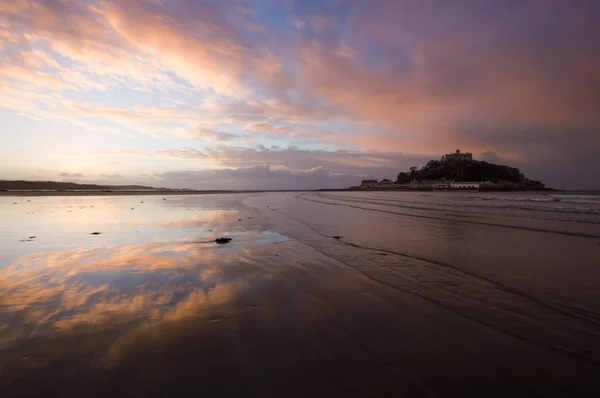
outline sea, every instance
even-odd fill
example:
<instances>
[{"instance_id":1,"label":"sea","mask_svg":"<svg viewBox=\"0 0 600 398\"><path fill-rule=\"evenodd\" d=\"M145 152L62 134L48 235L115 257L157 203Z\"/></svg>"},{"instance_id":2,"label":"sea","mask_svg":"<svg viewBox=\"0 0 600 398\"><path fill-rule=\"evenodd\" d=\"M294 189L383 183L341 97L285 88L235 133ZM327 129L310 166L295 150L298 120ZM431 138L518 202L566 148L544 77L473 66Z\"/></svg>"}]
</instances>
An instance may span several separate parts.
<instances>
[{"instance_id":1,"label":"sea","mask_svg":"<svg viewBox=\"0 0 600 398\"><path fill-rule=\"evenodd\" d=\"M370 192L315 191L193 195L69 196L0 196L0 397L62 396L263 396L558 397L600 397L600 193L595 191L517 192L438 191L428 192ZM226 244L215 243L220 236L232 239Z\"/></svg>"}]
</instances>

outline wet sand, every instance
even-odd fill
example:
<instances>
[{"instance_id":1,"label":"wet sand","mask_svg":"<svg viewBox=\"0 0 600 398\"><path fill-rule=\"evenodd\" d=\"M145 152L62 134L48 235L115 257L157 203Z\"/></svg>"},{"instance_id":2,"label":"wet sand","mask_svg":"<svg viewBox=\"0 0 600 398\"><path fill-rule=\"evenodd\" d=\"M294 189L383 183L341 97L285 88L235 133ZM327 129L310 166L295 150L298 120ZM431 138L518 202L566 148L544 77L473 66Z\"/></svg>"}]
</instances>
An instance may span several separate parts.
<instances>
[{"instance_id":1,"label":"wet sand","mask_svg":"<svg viewBox=\"0 0 600 398\"><path fill-rule=\"evenodd\" d=\"M359 194L269 193L262 194L187 196L163 198L34 198L17 206L0 197L0 244L0 397L49 396L283 396L548 397L587 397L600 395L598 271L592 256L599 253L594 216L523 210L534 217L526 226L523 220L489 208L480 216L474 206L467 206L471 214L463 214L450 207L422 202L416 197L399 198L382 193L366 198ZM232 236L232 243L220 246L213 242L216 236ZM17 242L22 237L35 236L31 242Z\"/></svg>"}]
</instances>

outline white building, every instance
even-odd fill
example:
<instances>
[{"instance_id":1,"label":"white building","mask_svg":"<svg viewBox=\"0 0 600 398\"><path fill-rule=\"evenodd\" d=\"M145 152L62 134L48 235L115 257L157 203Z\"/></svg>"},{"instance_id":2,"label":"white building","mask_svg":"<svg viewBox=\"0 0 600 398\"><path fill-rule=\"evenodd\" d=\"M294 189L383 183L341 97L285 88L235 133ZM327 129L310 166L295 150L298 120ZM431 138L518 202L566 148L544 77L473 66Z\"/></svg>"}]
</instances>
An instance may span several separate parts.
<instances>
[{"instance_id":1,"label":"white building","mask_svg":"<svg viewBox=\"0 0 600 398\"><path fill-rule=\"evenodd\" d=\"M433 182L431 186L435 189L449 189L450 187L450 182L449 182L443 178L442 180L438 180Z\"/></svg>"},{"instance_id":2,"label":"white building","mask_svg":"<svg viewBox=\"0 0 600 398\"><path fill-rule=\"evenodd\" d=\"M480 182L451 182L450 185L450 189L479 189Z\"/></svg>"}]
</instances>

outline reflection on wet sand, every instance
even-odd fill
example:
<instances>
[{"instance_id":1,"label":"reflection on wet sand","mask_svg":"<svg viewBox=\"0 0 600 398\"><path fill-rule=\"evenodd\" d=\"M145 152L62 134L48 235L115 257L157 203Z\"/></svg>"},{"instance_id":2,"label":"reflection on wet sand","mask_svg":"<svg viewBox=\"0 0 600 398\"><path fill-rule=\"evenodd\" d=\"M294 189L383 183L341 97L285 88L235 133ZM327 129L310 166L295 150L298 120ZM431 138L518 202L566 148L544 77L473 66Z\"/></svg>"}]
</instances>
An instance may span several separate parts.
<instances>
[{"instance_id":1,"label":"reflection on wet sand","mask_svg":"<svg viewBox=\"0 0 600 398\"><path fill-rule=\"evenodd\" d=\"M488 247L485 239L512 239L478 224L465 229L451 222L403 220L339 206L334 209L287 194L272 194L249 198L245 195L217 195L198 198L184 197L136 204L136 217L127 212L135 198L78 198L62 203L60 198L37 198L21 206L22 215L13 215L0 239L7 249L0 252L0 397L60 396L67 397L257 396L289 397L324 396L406 396L417 397L598 396L600 389L593 337L597 329L584 320L558 313L544 301L506 288L513 283L515 273L503 272L504 258L477 256L493 267L475 268L480 262L470 263L459 242L468 241L469 255ZM44 213L30 226L19 221L44 200L43 206L76 212L97 211L102 218L86 217L94 226ZM549 349L548 343L558 339L572 351ZM15 244L17 236L37 235L34 241ZM223 246L213 241L219 235L233 238ZM557 237L556 247L571 242ZM0 200L0 217L8 212ZM429 240L438 242L433 252Z\"/></svg>"},{"instance_id":2,"label":"reflection on wet sand","mask_svg":"<svg viewBox=\"0 0 600 398\"><path fill-rule=\"evenodd\" d=\"M233 248L220 248L210 241L196 241L190 238L191 242L150 243L146 244L84 248L46 253L24 255L0 272L0 324L10 323L19 325L20 334L15 334L15 330L0 332L0 341L5 344L16 339L30 337L49 330L67 330L78 326L97 327L118 322L130 322L145 318L152 322L179 318L207 306L224 304L234 289L239 290L248 285L248 279L259 277L265 273L250 261L250 254L273 249L261 248L251 249L237 246ZM274 234L258 233L253 243L258 245L274 238ZM279 241L286 241L285 237L280 236Z\"/></svg>"},{"instance_id":3,"label":"reflection on wet sand","mask_svg":"<svg viewBox=\"0 0 600 398\"><path fill-rule=\"evenodd\" d=\"M284 388L280 381L264 387L259 374L279 374L278 364L309 366L293 359L301 359L308 346L323 344L313 334L319 327L320 320L331 317L320 299L304 295L319 286L348 286L346 272L340 272L340 265L275 233L259 233L250 245L219 247L211 243L172 243L100 247L24 256L5 269L2 275L2 306L12 331L21 331L19 335L4 335L0 372L7 396L37 395L49 390L56 394L74 396L81 394L88 396L121 395L132 390L143 396L152 396L156 390L192 394L200 376L204 383L204 391L228 391L240 393L251 385L258 391ZM332 332L336 339L345 335L336 326ZM353 288L359 288L354 278L350 276ZM224 385L233 377L236 383Z\"/></svg>"}]
</instances>

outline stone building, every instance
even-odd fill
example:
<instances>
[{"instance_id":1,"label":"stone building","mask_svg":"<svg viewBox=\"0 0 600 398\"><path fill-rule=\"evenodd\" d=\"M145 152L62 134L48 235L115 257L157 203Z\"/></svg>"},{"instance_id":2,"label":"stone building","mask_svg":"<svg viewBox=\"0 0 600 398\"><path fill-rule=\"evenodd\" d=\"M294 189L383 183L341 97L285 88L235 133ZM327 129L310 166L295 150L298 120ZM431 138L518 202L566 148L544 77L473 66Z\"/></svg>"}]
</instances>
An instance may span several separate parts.
<instances>
[{"instance_id":1,"label":"stone building","mask_svg":"<svg viewBox=\"0 0 600 398\"><path fill-rule=\"evenodd\" d=\"M472 161L473 159L472 153L467 152L462 154L458 148L455 153L446 154L442 156L441 161L444 162L451 162L468 161Z\"/></svg>"}]
</instances>

